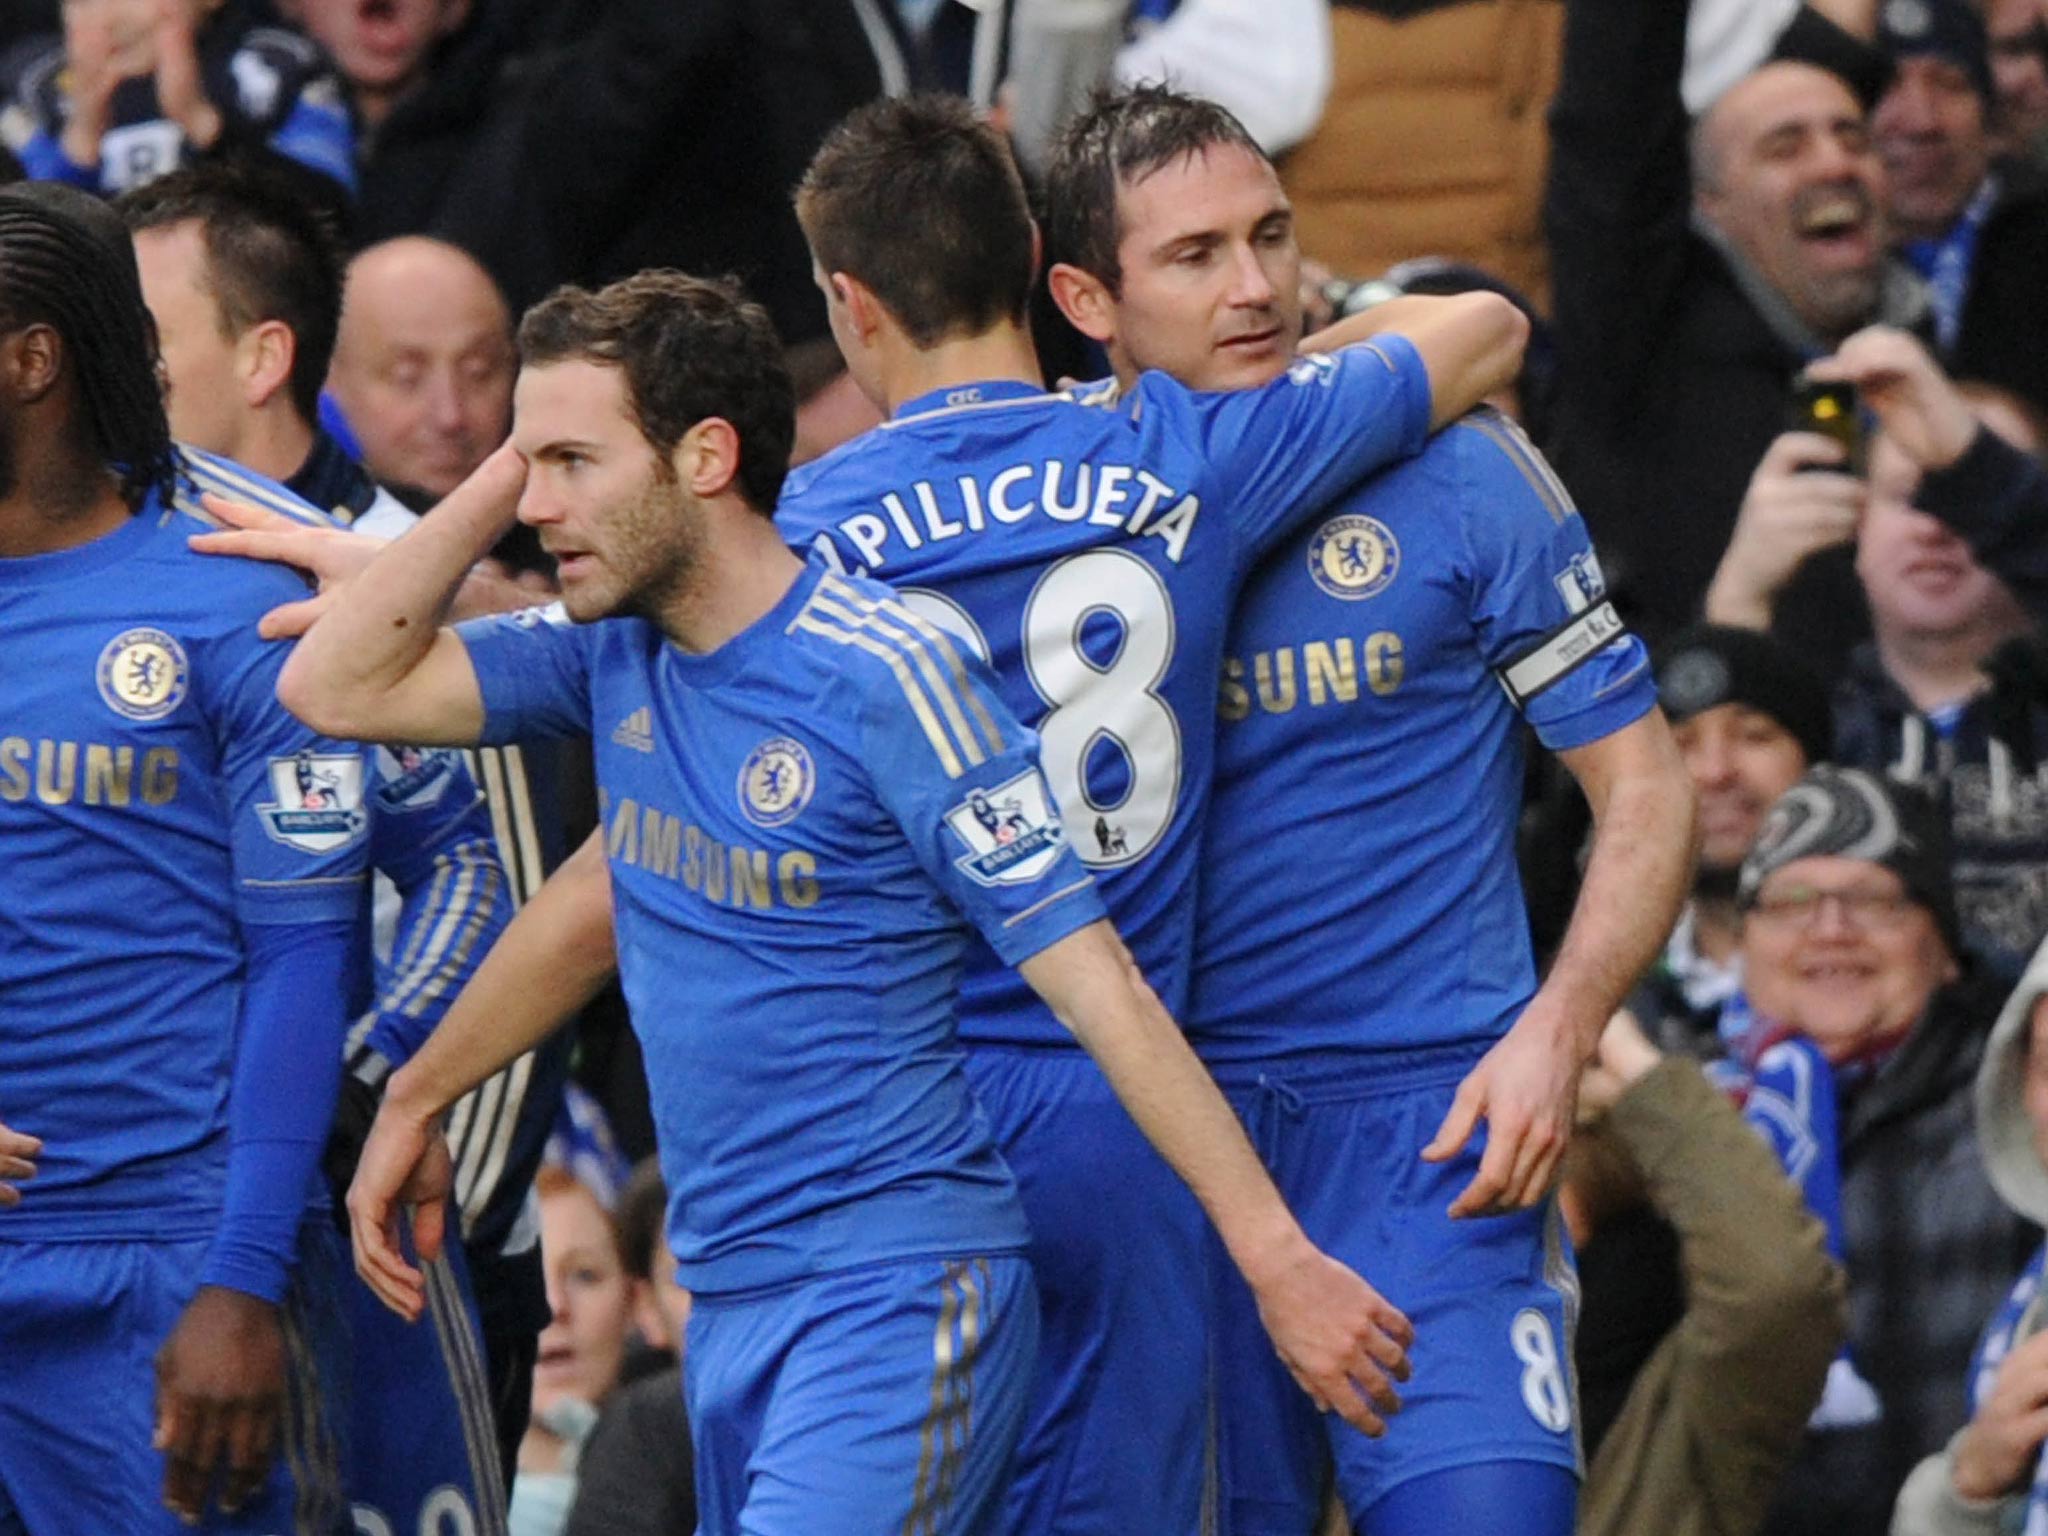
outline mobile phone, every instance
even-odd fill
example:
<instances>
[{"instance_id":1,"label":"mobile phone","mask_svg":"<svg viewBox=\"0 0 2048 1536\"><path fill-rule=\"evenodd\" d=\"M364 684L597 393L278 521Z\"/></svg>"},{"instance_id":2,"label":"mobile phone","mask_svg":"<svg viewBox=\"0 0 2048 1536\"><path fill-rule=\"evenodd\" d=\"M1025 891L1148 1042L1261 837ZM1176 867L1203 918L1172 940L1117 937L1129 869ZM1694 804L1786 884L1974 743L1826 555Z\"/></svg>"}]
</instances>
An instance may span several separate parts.
<instances>
[{"instance_id":1,"label":"mobile phone","mask_svg":"<svg viewBox=\"0 0 2048 1536\"><path fill-rule=\"evenodd\" d=\"M1847 462L1838 468L1860 477L1865 473L1865 441L1860 404L1855 387L1848 383L1818 382L1801 374L1793 383L1786 423L1786 430L1817 433L1835 440L1844 450ZM1832 465L1814 468L1838 469Z\"/></svg>"}]
</instances>

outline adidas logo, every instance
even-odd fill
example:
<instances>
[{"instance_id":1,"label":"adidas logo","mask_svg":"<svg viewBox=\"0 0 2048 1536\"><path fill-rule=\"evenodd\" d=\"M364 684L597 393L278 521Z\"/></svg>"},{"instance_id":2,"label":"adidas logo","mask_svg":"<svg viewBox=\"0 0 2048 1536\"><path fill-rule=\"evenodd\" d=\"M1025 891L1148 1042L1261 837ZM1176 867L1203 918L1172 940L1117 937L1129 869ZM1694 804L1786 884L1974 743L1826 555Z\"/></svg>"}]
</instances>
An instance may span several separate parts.
<instances>
[{"instance_id":1,"label":"adidas logo","mask_svg":"<svg viewBox=\"0 0 2048 1536\"><path fill-rule=\"evenodd\" d=\"M645 753L653 753L655 748L652 730L651 708L643 706L629 714L611 733L611 740L616 744Z\"/></svg>"}]
</instances>

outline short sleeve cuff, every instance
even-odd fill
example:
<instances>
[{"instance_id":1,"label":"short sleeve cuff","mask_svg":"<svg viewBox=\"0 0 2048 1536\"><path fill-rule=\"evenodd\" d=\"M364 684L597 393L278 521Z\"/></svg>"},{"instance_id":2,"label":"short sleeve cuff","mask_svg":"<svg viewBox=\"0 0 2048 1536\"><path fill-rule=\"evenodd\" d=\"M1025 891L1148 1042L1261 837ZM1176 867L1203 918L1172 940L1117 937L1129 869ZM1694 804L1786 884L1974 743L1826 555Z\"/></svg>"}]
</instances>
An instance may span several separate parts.
<instances>
[{"instance_id":1,"label":"short sleeve cuff","mask_svg":"<svg viewBox=\"0 0 2048 1536\"><path fill-rule=\"evenodd\" d=\"M484 708L484 726L478 742L482 745L505 745L518 739L520 721L535 702L525 682L518 641L509 628L517 620L507 615L491 615L455 624L454 630L468 652Z\"/></svg>"},{"instance_id":2,"label":"short sleeve cuff","mask_svg":"<svg viewBox=\"0 0 2048 1536\"><path fill-rule=\"evenodd\" d=\"M1071 880L1055 884L1040 900L1005 919L999 928L984 929L984 936L1003 963L1014 968L1072 934L1108 916L1093 876L1077 868Z\"/></svg>"},{"instance_id":3,"label":"short sleeve cuff","mask_svg":"<svg viewBox=\"0 0 2048 1536\"><path fill-rule=\"evenodd\" d=\"M1610 649L1619 654L1596 656L1557 687L1529 701L1523 712L1544 747L1551 752L1568 751L1591 744L1643 718L1657 704L1657 694L1647 652L1638 638L1630 634Z\"/></svg>"}]
</instances>

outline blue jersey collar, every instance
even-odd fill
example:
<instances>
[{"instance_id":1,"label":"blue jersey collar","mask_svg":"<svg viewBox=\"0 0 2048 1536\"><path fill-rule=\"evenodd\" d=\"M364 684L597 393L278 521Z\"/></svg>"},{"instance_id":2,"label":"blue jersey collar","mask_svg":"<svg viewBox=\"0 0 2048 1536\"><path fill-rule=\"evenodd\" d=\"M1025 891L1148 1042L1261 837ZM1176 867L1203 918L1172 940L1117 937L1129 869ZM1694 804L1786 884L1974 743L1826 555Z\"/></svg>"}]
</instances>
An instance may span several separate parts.
<instances>
[{"instance_id":1,"label":"blue jersey collar","mask_svg":"<svg viewBox=\"0 0 2048 1536\"><path fill-rule=\"evenodd\" d=\"M730 680L779 640L809 600L826 570L820 560L808 560L789 588L767 613L709 654L692 655L671 642L665 647L668 667L680 682L697 689L716 687Z\"/></svg>"},{"instance_id":2,"label":"blue jersey collar","mask_svg":"<svg viewBox=\"0 0 2048 1536\"><path fill-rule=\"evenodd\" d=\"M1052 397L1040 384L998 379L944 387L906 401L893 413L890 426L914 419L956 410L969 409Z\"/></svg>"},{"instance_id":3,"label":"blue jersey collar","mask_svg":"<svg viewBox=\"0 0 2048 1536\"><path fill-rule=\"evenodd\" d=\"M124 558L151 538L160 520L161 509L157 494L152 491L141 509L111 531L83 545L42 554L0 559L0 586L37 586L92 574ZM195 525L193 532L205 531Z\"/></svg>"}]
</instances>

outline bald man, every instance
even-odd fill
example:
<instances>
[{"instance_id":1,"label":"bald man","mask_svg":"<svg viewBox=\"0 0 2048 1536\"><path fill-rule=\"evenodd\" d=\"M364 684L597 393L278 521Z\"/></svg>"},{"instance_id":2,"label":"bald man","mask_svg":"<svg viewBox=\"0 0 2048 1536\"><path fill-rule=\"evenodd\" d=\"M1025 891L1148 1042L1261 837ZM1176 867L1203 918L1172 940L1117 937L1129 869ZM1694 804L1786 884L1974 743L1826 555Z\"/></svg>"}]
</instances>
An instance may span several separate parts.
<instances>
[{"instance_id":1,"label":"bald man","mask_svg":"<svg viewBox=\"0 0 2048 1536\"><path fill-rule=\"evenodd\" d=\"M342 320L327 384L362 446L364 462L378 481L438 499L463 480L507 434L515 369L509 309L485 268L458 247L428 238L407 236L370 246L348 268Z\"/></svg>"},{"instance_id":2,"label":"bald man","mask_svg":"<svg viewBox=\"0 0 2048 1536\"><path fill-rule=\"evenodd\" d=\"M1917 310L1918 282L1892 259L1884 177L1857 92L1834 72L1780 59L1739 78L1690 125L1680 95L1687 6L1624 0L1570 0L1560 88L1553 107L1547 218L1561 354L1558 467L1582 506L1618 602L1645 637L1663 641L1692 620L1730 536L1752 472L1788 423L1794 378L1804 364L1875 318L1910 324ZM1780 606L1779 635L1829 670L1868 629L1846 555L1817 556L1801 579L1801 600ZM1793 31L1827 25L1802 10ZM1781 50L1801 44L1789 31Z\"/></svg>"}]
</instances>

